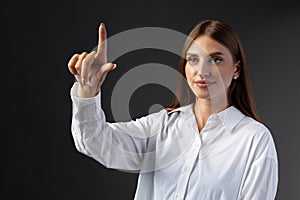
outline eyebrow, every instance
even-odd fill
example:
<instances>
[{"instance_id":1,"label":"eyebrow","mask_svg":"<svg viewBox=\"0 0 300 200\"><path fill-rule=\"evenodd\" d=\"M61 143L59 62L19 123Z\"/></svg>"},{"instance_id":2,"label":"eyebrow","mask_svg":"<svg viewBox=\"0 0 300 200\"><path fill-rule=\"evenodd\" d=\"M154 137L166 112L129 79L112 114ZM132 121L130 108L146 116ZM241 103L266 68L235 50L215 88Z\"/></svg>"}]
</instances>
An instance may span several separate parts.
<instances>
[{"instance_id":1,"label":"eyebrow","mask_svg":"<svg viewBox=\"0 0 300 200\"><path fill-rule=\"evenodd\" d=\"M213 56L220 55L224 55L224 53L220 52L213 52L207 55L209 56ZM198 54L194 53L187 53L187 55L193 56L197 56L198 58Z\"/></svg>"}]
</instances>

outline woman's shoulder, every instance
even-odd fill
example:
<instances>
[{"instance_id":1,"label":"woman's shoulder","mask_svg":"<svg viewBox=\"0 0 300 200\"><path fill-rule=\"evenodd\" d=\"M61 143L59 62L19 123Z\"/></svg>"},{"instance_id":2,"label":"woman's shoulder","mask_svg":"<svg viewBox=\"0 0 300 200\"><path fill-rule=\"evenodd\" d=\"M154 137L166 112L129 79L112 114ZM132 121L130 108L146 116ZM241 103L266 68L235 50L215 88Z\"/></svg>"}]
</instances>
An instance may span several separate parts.
<instances>
[{"instance_id":1,"label":"woman's shoulder","mask_svg":"<svg viewBox=\"0 0 300 200\"><path fill-rule=\"evenodd\" d=\"M267 147L273 147L270 149L274 149L271 151L274 151L275 147L274 140L271 132L269 128L264 124L250 117L246 116L241 120L241 121L238 126L240 130L240 134L242 134L250 140L251 140L253 144L261 145ZM275 155L273 152L272 155Z\"/></svg>"},{"instance_id":2,"label":"woman's shoulder","mask_svg":"<svg viewBox=\"0 0 300 200\"><path fill-rule=\"evenodd\" d=\"M250 142L253 148L257 154L263 154L265 158L266 157L271 158L277 160L277 156L276 149L273 137L271 132L269 128L264 124L250 117L246 116L240 121L240 122L237 127L238 129L238 134L246 141Z\"/></svg>"},{"instance_id":3,"label":"woman's shoulder","mask_svg":"<svg viewBox=\"0 0 300 200\"><path fill-rule=\"evenodd\" d=\"M271 133L268 127L264 124L263 123L256 120L251 117L247 116L245 116L240 122L238 125L238 128L251 133L254 134L268 135L271 134Z\"/></svg>"},{"instance_id":4,"label":"woman's shoulder","mask_svg":"<svg viewBox=\"0 0 300 200\"><path fill-rule=\"evenodd\" d=\"M236 116L241 116L237 119L239 119L234 128L231 133L240 137L246 138L250 140L273 140L271 132L267 125L262 122L258 121L251 117L247 116L240 111L236 108L232 109L236 112L232 112L229 114L233 114Z\"/></svg>"}]
</instances>

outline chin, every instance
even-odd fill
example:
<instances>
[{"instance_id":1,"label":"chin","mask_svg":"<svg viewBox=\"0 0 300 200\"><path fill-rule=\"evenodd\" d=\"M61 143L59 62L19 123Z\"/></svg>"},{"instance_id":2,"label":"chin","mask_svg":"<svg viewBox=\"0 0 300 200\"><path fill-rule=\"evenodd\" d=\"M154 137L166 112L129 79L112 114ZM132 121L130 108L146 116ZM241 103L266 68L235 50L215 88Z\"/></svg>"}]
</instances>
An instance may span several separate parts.
<instances>
[{"instance_id":1,"label":"chin","mask_svg":"<svg viewBox=\"0 0 300 200\"><path fill-rule=\"evenodd\" d=\"M197 100L198 99L203 99L210 100L211 98L211 96L209 92L208 91L206 92L201 92L197 91L199 92L194 92L194 94Z\"/></svg>"},{"instance_id":2,"label":"chin","mask_svg":"<svg viewBox=\"0 0 300 200\"><path fill-rule=\"evenodd\" d=\"M209 100L215 99L215 100L217 99L222 100L227 98L226 92L225 94L224 91L210 91L210 93L207 89L207 91L198 91L200 90L196 91L194 90L193 92L196 98L196 99Z\"/></svg>"}]
</instances>

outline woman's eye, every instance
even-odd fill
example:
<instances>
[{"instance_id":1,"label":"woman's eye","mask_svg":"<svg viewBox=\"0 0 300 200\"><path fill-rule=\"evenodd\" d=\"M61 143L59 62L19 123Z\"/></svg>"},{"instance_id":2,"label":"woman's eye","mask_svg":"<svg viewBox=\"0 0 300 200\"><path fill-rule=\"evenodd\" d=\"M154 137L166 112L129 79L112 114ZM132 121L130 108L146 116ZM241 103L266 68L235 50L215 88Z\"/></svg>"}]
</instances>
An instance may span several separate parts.
<instances>
[{"instance_id":1,"label":"woman's eye","mask_svg":"<svg viewBox=\"0 0 300 200\"><path fill-rule=\"evenodd\" d=\"M216 63L218 63L222 61L222 59L218 57L212 57L211 60L211 62Z\"/></svg>"},{"instance_id":2,"label":"woman's eye","mask_svg":"<svg viewBox=\"0 0 300 200\"><path fill-rule=\"evenodd\" d=\"M194 57L190 57L186 60L192 64L196 64L198 61L198 59Z\"/></svg>"}]
</instances>

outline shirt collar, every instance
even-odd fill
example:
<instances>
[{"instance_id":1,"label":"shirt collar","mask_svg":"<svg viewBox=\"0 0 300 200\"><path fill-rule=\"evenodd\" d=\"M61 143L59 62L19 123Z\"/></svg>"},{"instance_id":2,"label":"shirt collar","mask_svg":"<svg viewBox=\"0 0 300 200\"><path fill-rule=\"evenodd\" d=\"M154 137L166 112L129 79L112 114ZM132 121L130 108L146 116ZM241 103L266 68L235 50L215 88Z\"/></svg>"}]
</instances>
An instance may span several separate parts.
<instances>
[{"instance_id":1,"label":"shirt collar","mask_svg":"<svg viewBox=\"0 0 300 200\"><path fill-rule=\"evenodd\" d=\"M216 114L219 118L222 123L229 132L231 132L240 121L241 119L245 117L245 115L239 110L235 107L233 106L231 106Z\"/></svg>"},{"instance_id":2,"label":"shirt collar","mask_svg":"<svg viewBox=\"0 0 300 200\"><path fill-rule=\"evenodd\" d=\"M240 121L241 119L245 117L245 115L239 110L235 107L233 106L231 106L216 114L213 114L209 117L212 118L218 118L229 132L231 132ZM176 112L188 113L192 113L194 116L193 107L194 104L188 104L190 105L180 107L168 112L168 114L170 114Z\"/></svg>"},{"instance_id":3,"label":"shirt collar","mask_svg":"<svg viewBox=\"0 0 300 200\"><path fill-rule=\"evenodd\" d=\"M179 107L177 108L168 112L168 114L170 114L176 112L180 112L185 113L187 110L193 112L193 104L190 104L185 106Z\"/></svg>"}]
</instances>

